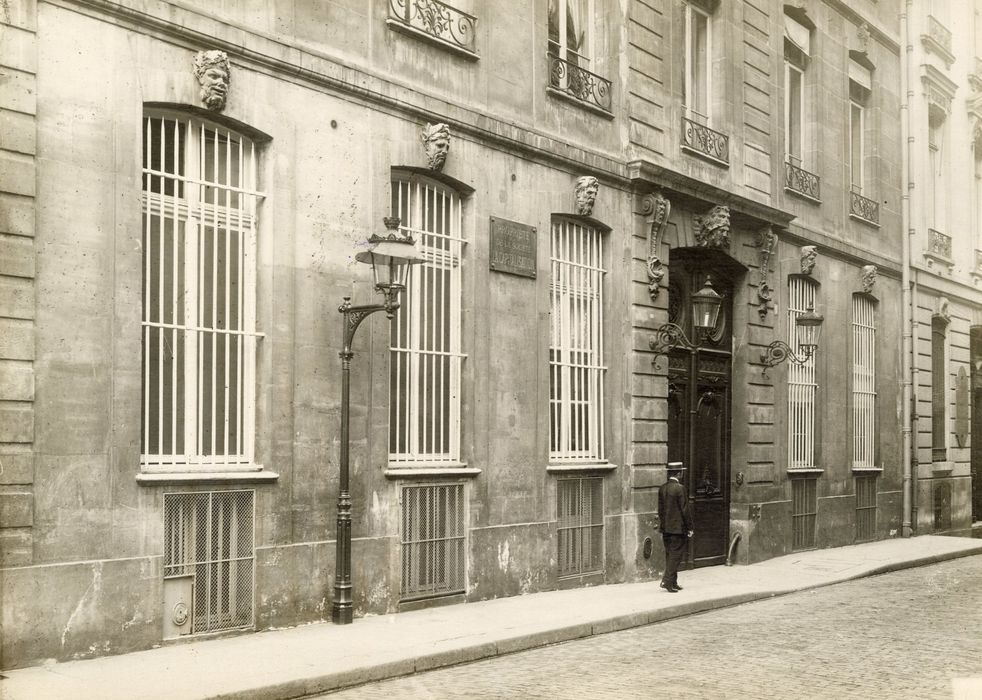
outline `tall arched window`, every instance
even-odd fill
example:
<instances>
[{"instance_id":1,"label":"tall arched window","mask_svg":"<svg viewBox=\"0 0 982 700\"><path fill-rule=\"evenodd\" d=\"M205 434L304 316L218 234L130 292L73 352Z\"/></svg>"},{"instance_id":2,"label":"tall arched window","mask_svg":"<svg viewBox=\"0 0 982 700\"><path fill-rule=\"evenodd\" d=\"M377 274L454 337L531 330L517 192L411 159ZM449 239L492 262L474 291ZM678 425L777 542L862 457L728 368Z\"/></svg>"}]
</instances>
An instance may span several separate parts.
<instances>
[{"instance_id":1,"label":"tall arched window","mask_svg":"<svg viewBox=\"0 0 982 700\"><path fill-rule=\"evenodd\" d=\"M872 299L862 294L853 295L852 319L852 462L854 467L874 467L876 458L875 450L876 408L876 389L875 385L876 371L876 307Z\"/></svg>"},{"instance_id":2,"label":"tall arched window","mask_svg":"<svg viewBox=\"0 0 982 700\"><path fill-rule=\"evenodd\" d=\"M461 306L462 204L458 192L435 181L416 175L395 173L392 184L392 212L401 218L403 230L412 235L427 262L411 269L403 302L391 327L389 454L389 464L454 464L460 462L460 382L463 354L461 350Z\"/></svg>"},{"instance_id":3,"label":"tall arched window","mask_svg":"<svg viewBox=\"0 0 982 700\"><path fill-rule=\"evenodd\" d=\"M150 113L143 120L143 161L142 418L141 463L147 471L241 470L252 465L254 452L256 330L255 301L257 204L263 195L256 188L256 146L248 138L215 124L184 116Z\"/></svg>"},{"instance_id":4,"label":"tall arched window","mask_svg":"<svg viewBox=\"0 0 982 700\"><path fill-rule=\"evenodd\" d=\"M551 301L550 370L550 461L600 461L604 459L604 374L605 370L603 348L603 260L602 232L596 228L576 220L556 217L552 222L551 241Z\"/></svg>"},{"instance_id":5,"label":"tall arched window","mask_svg":"<svg viewBox=\"0 0 982 700\"><path fill-rule=\"evenodd\" d=\"M814 354L801 364L788 363L788 469L815 468L816 399L817 389L815 358ZM788 343L797 355L804 356L798 345L796 318L816 304L817 285L804 277L791 277L789 285L788 322L789 334Z\"/></svg>"}]
</instances>

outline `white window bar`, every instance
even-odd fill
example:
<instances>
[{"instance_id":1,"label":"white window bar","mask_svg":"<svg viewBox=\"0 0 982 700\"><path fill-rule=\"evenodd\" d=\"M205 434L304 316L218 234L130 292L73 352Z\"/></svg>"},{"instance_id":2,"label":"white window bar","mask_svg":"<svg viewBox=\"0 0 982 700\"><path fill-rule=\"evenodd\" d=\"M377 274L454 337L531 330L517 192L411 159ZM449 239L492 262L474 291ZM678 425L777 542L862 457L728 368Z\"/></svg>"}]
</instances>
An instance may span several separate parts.
<instances>
[{"instance_id":1,"label":"white window bar","mask_svg":"<svg viewBox=\"0 0 982 700\"><path fill-rule=\"evenodd\" d=\"M875 307L870 299L856 294L853 298L853 317L852 321L853 339L853 465L861 467L875 467L875 425L876 403L875 376Z\"/></svg>"},{"instance_id":2,"label":"white window bar","mask_svg":"<svg viewBox=\"0 0 982 700\"><path fill-rule=\"evenodd\" d=\"M556 462L602 461L604 457L604 387L602 291L604 270L602 266L602 236L598 230L575 221L554 220L551 233L551 297L552 321L550 351L550 460Z\"/></svg>"},{"instance_id":3,"label":"white window bar","mask_svg":"<svg viewBox=\"0 0 982 700\"><path fill-rule=\"evenodd\" d=\"M253 465L256 338L262 337L255 329L255 262L257 201L264 195L256 189L255 144L242 136L203 121L153 114L144 118L143 421L141 464L148 471L183 471L203 468L246 469Z\"/></svg>"},{"instance_id":4,"label":"white window bar","mask_svg":"<svg viewBox=\"0 0 982 700\"><path fill-rule=\"evenodd\" d=\"M396 178L392 182L392 211L401 218L403 231L413 236L426 262L411 269L401 307L392 323L390 343L390 418L389 463L400 466L419 464L454 464L460 462L460 379L462 362L465 356L461 351L461 302L462 204L458 194L434 182L412 177Z\"/></svg>"},{"instance_id":5,"label":"white window bar","mask_svg":"<svg viewBox=\"0 0 982 700\"><path fill-rule=\"evenodd\" d=\"M788 459L789 468L793 469L814 467L815 427L815 402L817 389L815 367L815 356L814 354L802 364L788 362L788 424L789 428L788 445L789 450ZM815 303L815 287L801 278L791 278L789 285L789 301L788 318L789 336L788 343L799 357L804 356L798 344L796 325L796 318Z\"/></svg>"}]
</instances>

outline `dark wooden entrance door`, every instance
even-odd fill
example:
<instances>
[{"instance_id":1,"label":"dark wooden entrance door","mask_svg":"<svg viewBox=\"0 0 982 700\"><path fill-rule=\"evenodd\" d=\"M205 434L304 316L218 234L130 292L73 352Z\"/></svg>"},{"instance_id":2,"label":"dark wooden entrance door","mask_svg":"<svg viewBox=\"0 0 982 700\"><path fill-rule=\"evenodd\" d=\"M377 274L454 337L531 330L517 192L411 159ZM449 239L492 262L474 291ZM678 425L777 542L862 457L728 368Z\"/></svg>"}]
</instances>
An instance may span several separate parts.
<instances>
[{"instance_id":1,"label":"dark wooden entrance door","mask_svg":"<svg viewBox=\"0 0 982 700\"><path fill-rule=\"evenodd\" d=\"M725 562L729 529L731 340L732 283L722 273L698 258L678 261L673 257L670 273L670 320L684 329L688 338L700 346L693 351L677 350L671 352L668 359L669 369L668 462L683 462L686 469L684 480L689 492L695 535L689 548L689 564L696 567L719 564ZM707 274L711 279L714 287L724 298L717 327L704 338L695 338L691 326L690 296L706 282Z\"/></svg>"}]
</instances>

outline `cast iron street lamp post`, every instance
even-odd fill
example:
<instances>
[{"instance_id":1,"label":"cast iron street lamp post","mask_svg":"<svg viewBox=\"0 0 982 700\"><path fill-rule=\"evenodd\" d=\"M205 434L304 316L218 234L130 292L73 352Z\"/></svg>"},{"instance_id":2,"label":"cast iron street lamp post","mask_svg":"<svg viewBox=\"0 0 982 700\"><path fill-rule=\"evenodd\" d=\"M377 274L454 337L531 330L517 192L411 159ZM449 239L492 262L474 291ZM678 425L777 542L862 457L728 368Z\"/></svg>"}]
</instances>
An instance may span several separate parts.
<instances>
[{"instance_id":1,"label":"cast iron street lamp post","mask_svg":"<svg viewBox=\"0 0 982 700\"><path fill-rule=\"evenodd\" d=\"M352 305L347 295L338 309L343 315L343 344L340 354L342 363L340 478L337 507L336 570L332 608L332 621L336 624L351 624L353 617L353 603L351 577L351 498L349 480L350 363L353 356L352 345L354 334L361 322L368 316L378 311L384 311L388 319L392 319L400 304L398 297L404 289L409 266L423 262L412 238L399 232L400 218L387 216L384 220L387 231L382 235L373 234L369 240L370 248L356 255L357 261L372 265L375 289L384 296L384 304Z\"/></svg>"}]
</instances>

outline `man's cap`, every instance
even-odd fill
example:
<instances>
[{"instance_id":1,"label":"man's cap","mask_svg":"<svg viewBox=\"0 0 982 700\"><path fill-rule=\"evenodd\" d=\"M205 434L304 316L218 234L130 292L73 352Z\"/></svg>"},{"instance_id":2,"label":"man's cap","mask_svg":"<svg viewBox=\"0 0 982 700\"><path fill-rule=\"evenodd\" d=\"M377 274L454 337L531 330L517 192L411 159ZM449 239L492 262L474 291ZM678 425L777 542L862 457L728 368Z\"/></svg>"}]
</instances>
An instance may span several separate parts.
<instances>
[{"instance_id":1,"label":"man's cap","mask_svg":"<svg viewBox=\"0 0 982 700\"><path fill-rule=\"evenodd\" d=\"M682 472L687 469L683 466L683 462L667 462L667 472Z\"/></svg>"}]
</instances>

